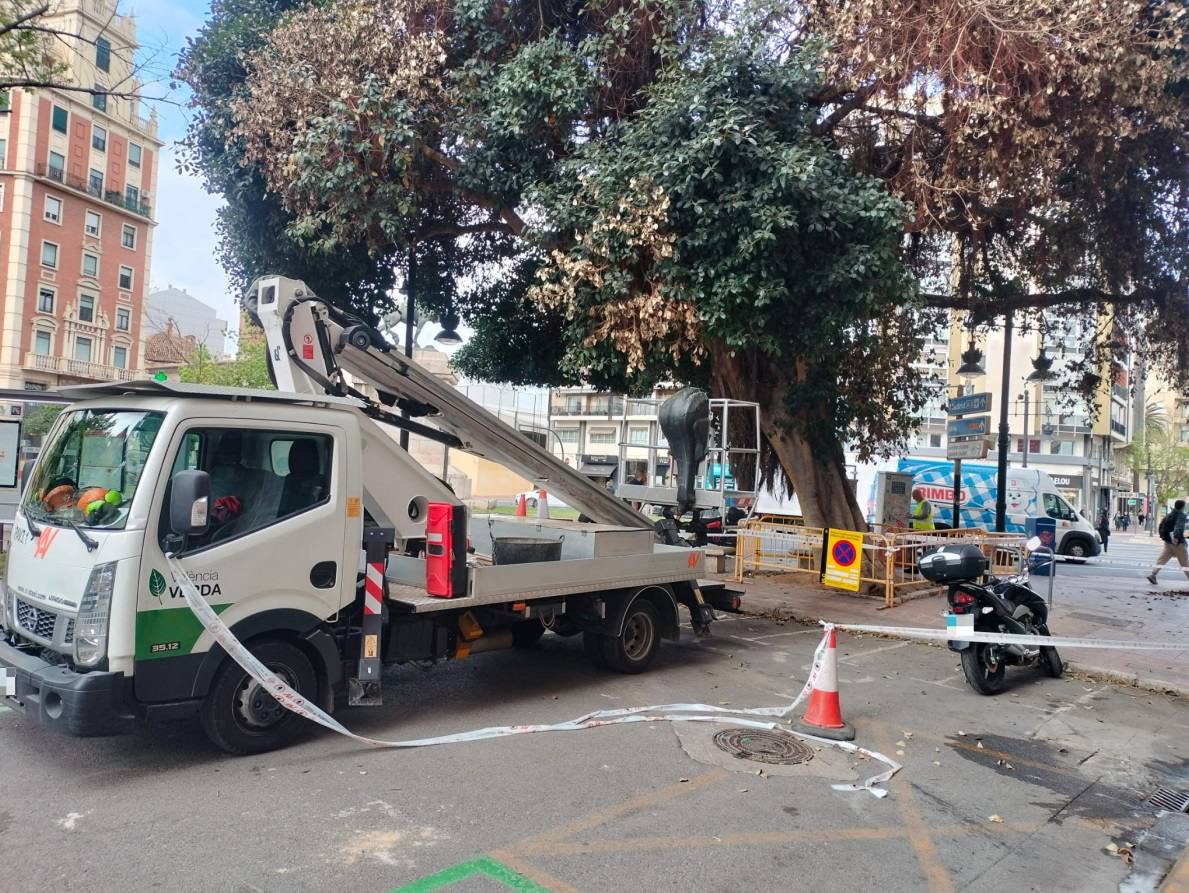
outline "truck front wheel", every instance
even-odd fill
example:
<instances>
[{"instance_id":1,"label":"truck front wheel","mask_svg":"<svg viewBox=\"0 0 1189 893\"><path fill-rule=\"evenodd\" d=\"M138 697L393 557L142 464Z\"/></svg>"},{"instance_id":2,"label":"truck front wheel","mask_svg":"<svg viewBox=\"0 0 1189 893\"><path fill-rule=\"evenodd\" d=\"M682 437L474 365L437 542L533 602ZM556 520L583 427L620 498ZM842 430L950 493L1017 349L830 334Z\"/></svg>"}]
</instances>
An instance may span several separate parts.
<instances>
[{"instance_id":1,"label":"truck front wheel","mask_svg":"<svg viewBox=\"0 0 1189 893\"><path fill-rule=\"evenodd\" d=\"M200 712L203 730L212 743L228 753L242 755L261 753L284 747L293 741L306 724L304 719L283 707L235 661L228 658L216 675ZM252 654L287 684L307 698L316 699L317 678L309 658L295 645L280 641L264 641L249 646Z\"/></svg>"}]
</instances>

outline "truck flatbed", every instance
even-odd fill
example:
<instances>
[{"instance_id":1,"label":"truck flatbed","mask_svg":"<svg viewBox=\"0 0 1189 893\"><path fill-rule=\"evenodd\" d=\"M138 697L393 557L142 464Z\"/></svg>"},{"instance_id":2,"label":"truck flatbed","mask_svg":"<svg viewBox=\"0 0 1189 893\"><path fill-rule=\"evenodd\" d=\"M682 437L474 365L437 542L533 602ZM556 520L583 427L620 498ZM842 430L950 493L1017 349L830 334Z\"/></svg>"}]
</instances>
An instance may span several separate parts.
<instances>
[{"instance_id":1,"label":"truck flatbed","mask_svg":"<svg viewBox=\"0 0 1189 893\"><path fill-rule=\"evenodd\" d=\"M698 583L698 575L704 572L704 559L701 551L661 546L656 552L647 554L523 564L470 567L471 581L469 595L452 598L429 596L422 587L401 582L402 576L390 560L388 573L389 601L401 613L424 613L519 601L529 601L621 589L681 582Z\"/></svg>"}]
</instances>

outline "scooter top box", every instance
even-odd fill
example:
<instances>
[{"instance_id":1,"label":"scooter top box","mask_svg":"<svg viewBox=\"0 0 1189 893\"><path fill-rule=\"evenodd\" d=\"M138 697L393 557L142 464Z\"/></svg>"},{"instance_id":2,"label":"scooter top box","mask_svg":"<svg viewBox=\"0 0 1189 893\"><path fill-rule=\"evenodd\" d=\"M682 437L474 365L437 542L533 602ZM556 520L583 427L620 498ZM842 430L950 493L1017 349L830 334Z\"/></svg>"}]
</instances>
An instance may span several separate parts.
<instances>
[{"instance_id":1,"label":"scooter top box","mask_svg":"<svg viewBox=\"0 0 1189 893\"><path fill-rule=\"evenodd\" d=\"M977 579L989 571L989 562L979 546L972 544L942 546L936 550L921 557L918 563L921 574L930 581L941 583Z\"/></svg>"}]
</instances>

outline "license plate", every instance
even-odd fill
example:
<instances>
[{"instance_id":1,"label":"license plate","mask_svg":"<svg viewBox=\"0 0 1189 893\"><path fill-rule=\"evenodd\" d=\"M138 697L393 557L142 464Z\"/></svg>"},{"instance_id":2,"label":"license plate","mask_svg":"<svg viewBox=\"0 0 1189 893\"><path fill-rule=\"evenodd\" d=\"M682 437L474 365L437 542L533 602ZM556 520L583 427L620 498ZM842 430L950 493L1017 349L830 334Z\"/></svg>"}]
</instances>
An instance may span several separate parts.
<instances>
[{"instance_id":1,"label":"license plate","mask_svg":"<svg viewBox=\"0 0 1189 893\"><path fill-rule=\"evenodd\" d=\"M7 668L0 668L0 693L5 697L16 697L16 677L14 671Z\"/></svg>"},{"instance_id":2,"label":"license plate","mask_svg":"<svg viewBox=\"0 0 1189 893\"><path fill-rule=\"evenodd\" d=\"M957 615L947 612L946 617L947 631L952 635L959 637L973 633L974 629L974 614Z\"/></svg>"}]
</instances>

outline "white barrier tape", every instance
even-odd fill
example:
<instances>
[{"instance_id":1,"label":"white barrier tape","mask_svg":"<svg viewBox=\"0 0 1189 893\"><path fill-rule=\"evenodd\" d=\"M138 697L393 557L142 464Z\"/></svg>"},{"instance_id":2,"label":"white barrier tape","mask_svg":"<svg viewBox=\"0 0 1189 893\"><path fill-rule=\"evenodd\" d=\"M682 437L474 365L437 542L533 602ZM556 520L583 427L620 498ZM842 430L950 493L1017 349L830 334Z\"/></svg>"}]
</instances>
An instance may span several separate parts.
<instances>
[{"instance_id":1,"label":"white barrier tape","mask_svg":"<svg viewBox=\"0 0 1189 893\"><path fill-rule=\"evenodd\" d=\"M736 709L704 704L670 704L594 711L572 720L551 724L532 724L489 727L434 737L399 741L389 741L362 736L352 732L288 685L265 666L236 638L200 594L179 562L171 555L166 555L171 573L192 612L220 646L285 708L334 732L360 742L378 747L408 749L542 732L574 731L611 725L639 722L691 722L730 723L738 726L781 732L876 759L888 766L888 770L856 784L835 784L831 788L842 791L866 790L878 798L886 797L887 791L876 786L887 781L902 768L901 764L881 754L848 742L833 741L793 730L777 722L743 718L749 716L784 718L794 710L809 693L819 674L832 627L827 625L816 649L806 683L792 702L784 706Z\"/></svg>"},{"instance_id":2,"label":"white barrier tape","mask_svg":"<svg viewBox=\"0 0 1189 893\"><path fill-rule=\"evenodd\" d=\"M1012 644L1069 648L1084 648L1147 651L1167 650L1182 651L1188 646L1183 642L1139 642L1120 640L1092 639L1071 637L1029 635L973 631L956 628L941 630L937 629L836 623L832 624L822 621L823 626L854 632L867 632L906 638L916 638L928 640L961 641L994 644Z\"/></svg>"}]
</instances>

